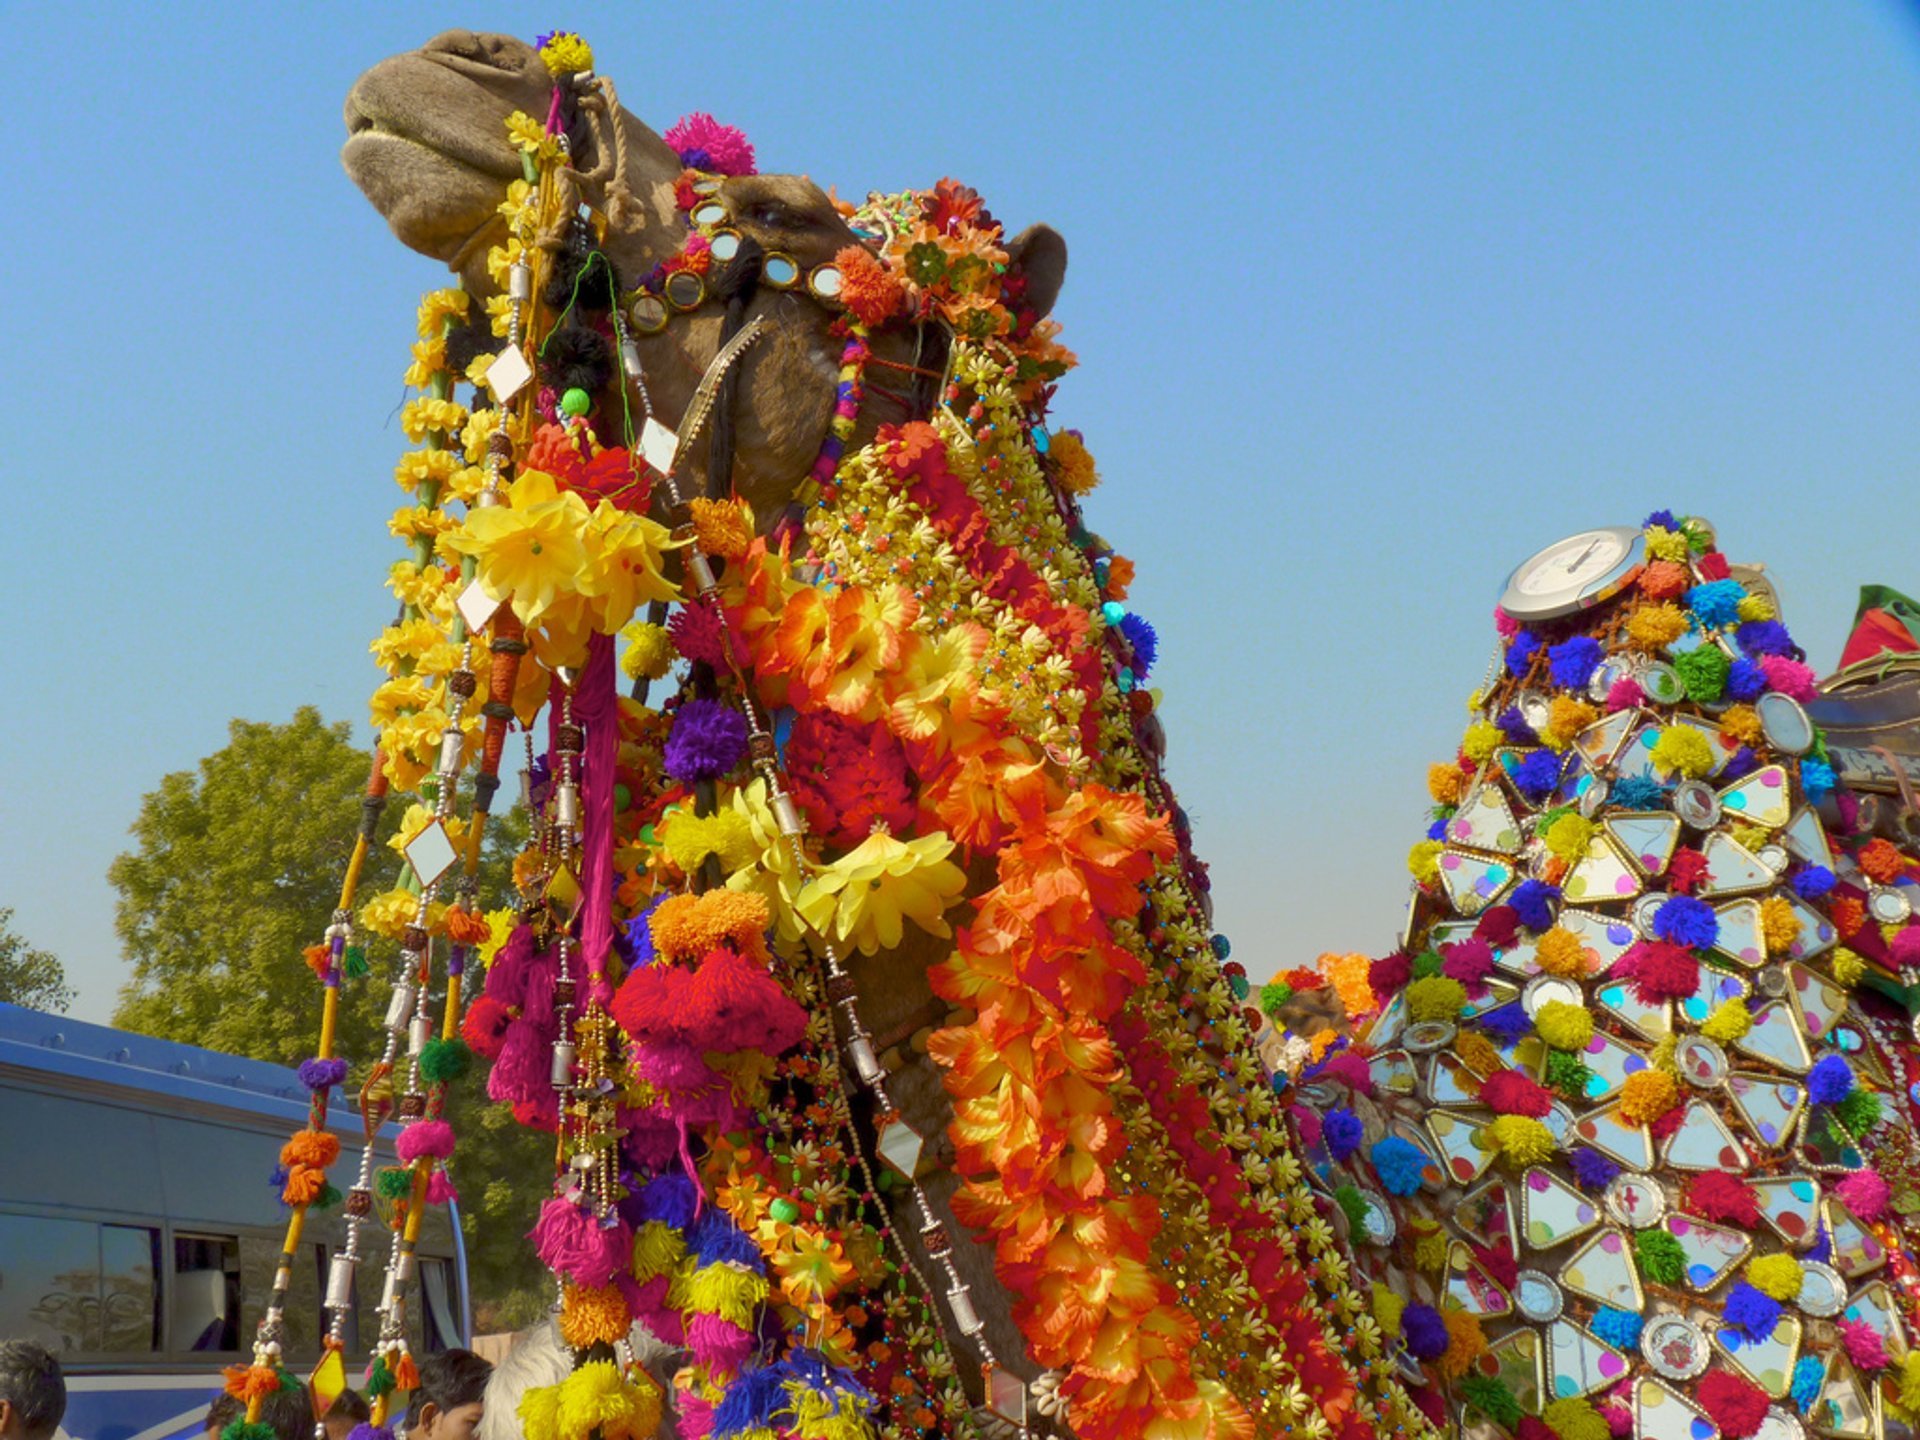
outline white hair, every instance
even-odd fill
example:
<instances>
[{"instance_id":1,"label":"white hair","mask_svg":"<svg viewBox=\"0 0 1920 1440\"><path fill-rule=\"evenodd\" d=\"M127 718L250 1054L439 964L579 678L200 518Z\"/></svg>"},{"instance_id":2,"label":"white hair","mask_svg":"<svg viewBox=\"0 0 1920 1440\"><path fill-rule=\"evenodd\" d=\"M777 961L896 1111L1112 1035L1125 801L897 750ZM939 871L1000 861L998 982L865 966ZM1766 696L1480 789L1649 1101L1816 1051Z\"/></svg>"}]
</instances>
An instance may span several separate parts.
<instances>
[{"instance_id":1,"label":"white hair","mask_svg":"<svg viewBox=\"0 0 1920 1440\"><path fill-rule=\"evenodd\" d=\"M516 1336L506 1356L496 1364L485 1388L483 1413L478 1429L478 1440L521 1440L522 1430L518 1411L521 1400L528 1391L561 1383L574 1370L574 1352L561 1340L555 1320L550 1318ZM637 1322L629 1331L628 1342L635 1360L657 1375L656 1364L677 1353Z\"/></svg>"}]
</instances>

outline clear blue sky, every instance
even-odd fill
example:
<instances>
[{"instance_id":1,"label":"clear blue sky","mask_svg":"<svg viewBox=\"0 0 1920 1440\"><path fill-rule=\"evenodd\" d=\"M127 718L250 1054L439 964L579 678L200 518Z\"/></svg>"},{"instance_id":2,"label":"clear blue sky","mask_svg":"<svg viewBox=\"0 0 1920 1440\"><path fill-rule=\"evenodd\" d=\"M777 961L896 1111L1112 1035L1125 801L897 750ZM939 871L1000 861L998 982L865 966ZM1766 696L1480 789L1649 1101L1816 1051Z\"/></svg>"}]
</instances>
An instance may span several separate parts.
<instances>
[{"instance_id":1,"label":"clear blue sky","mask_svg":"<svg viewBox=\"0 0 1920 1440\"><path fill-rule=\"evenodd\" d=\"M104 874L145 791L223 743L230 716L279 721L304 702L365 729L369 638L383 621L397 408L415 297L440 277L394 242L339 169L340 101L358 70L455 22L531 34L561 23L586 34L629 105L659 127L698 107L746 127L766 169L804 171L848 194L963 178L1013 227L1045 218L1068 236L1073 261L1060 315L1084 366L1062 387L1058 423L1083 428L1107 478L1091 518L1140 568L1136 604L1161 630L1171 771L1216 874L1221 923L1256 976L1334 947L1381 950L1396 933L1429 761L1449 751L1492 641L1487 611L1508 568L1558 535L1668 506L1713 517L1731 554L1777 573L1795 632L1823 664L1836 655L1861 580L1920 586L1920 21L1888 0L1806 4L1062 6L290 6L10 5L4 89L12 104L0 594L12 743L0 757L0 904L70 968L85 1018L104 1018L123 977Z\"/></svg>"}]
</instances>

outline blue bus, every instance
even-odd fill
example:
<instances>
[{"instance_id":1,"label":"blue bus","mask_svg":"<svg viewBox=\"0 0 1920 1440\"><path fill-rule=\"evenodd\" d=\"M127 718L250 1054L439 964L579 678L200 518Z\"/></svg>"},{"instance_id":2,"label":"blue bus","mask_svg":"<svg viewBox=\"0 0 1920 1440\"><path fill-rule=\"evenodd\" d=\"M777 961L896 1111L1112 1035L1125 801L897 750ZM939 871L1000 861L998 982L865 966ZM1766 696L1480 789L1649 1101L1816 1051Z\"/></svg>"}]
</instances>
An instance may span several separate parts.
<instances>
[{"instance_id":1,"label":"blue bus","mask_svg":"<svg viewBox=\"0 0 1920 1440\"><path fill-rule=\"evenodd\" d=\"M76 1440L166 1440L198 1436L205 1411L220 1388L222 1366L246 1363L283 1244L287 1212L269 1178L285 1138L307 1119L307 1096L291 1069L0 1004L0 1337L36 1340L62 1359L70 1396L61 1435ZM433 1208L425 1219L406 1308L410 1344L417 1355L467 1342L470 1300L457 1210ZM330 1256L345 1244L344 1220L337 1209L307 1219L286 1309L285 1364L301 1375L317 1360L325 1322L322 1300ZM357 1384L376 1330L386 1233L375 1222L363 1231L355 1303L344 1333L350 1378ZM350 1174L360 1150L357 1116L338 1127L346 1150L334 1169ZM392 1164L392 1126L383 1133L383 1159Z\"/></svg>"}]
</instances>

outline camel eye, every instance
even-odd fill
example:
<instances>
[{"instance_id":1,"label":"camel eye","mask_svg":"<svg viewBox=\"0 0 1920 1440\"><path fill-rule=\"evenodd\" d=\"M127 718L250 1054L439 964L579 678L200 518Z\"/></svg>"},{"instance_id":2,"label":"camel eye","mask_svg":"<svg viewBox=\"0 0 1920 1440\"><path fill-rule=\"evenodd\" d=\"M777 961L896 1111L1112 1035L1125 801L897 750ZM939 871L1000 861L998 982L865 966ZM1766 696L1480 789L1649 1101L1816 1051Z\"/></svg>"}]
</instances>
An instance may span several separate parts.
<instances>
[{"instance_id":1,"label":"camel eye","mask_svg":"<svg viewBox=\"0 0 1920 1440\"><path fill-rule=\"evenodd\" d=\"M747 218L753 223L770 228L780 228L792 222L792 215L784 205L771 201L766 201L752 207Z\"/></svg>"}]
</instances>

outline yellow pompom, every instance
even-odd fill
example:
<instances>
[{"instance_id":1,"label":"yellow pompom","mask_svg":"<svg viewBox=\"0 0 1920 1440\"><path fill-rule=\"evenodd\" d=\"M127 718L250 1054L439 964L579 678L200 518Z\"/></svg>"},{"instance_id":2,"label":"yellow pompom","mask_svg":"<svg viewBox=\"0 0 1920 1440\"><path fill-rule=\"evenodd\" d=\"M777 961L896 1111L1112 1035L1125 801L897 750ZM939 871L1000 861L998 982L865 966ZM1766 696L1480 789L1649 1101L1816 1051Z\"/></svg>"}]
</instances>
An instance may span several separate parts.
<instances>
[{"instance_id":1,"label":"yellow pompom","mask_svg":"<svg viewBox=\"0 0 1920 1440\"><path fill-rule=\"evenodd\" d=\"M1488 1347L1478 1316L1464 1309L1449 1309L1442 1314L1449 1336L1449 1346L1436 1363L1441 1375L1450 1380L1456 1380L1465 1375Z\"/></svg>"},{"instance_id":2,"label":"yellow pompom","mask_svg":"<svg viewBox=\"0 0 1920 1440\"><path fill-rule=\"evenodd\" d=\"M1690 548L1684 534L1658 525L1646 528L1646 553L1650 558L1684 563L1690 558Z\"/></svg>"},{"instance_id":3,"label":"yellow pompom","mask_svg":"<svg viewBox=\"0 0 1920 1440\"><path fill-rule=\"evenodd\" d=\"M1562 927L1556 926L1541 934L1535 945L1534 958L1541 971L1554 976L1574 979L1585 978L1589 969L1589 953L1577 936Z\"/></svg>"},{"instance_id":4,"label":"yellow pompom","mask_svg":"<svg viewBox=\"0 0 1920 1440\"><path fill-rule=\"evenodd\" d=\"M1477 1031L1464 1029L1457 1032L1453 1042L1453 1049L1458 1058L1472 1071L1484 1077L1505 1068L1496 1048L1488 1038Z\"/></svg>"},{"instance_id":5,"label":"yellow pompom","mask_svg":"<svg viewBox=\"0 0 1920 1440\"><path fill-rule=\"evenodd\" d=\"M1540 1036L1551 1048L1578 1053L1585 1049L1593 1035L1593 1017L1585 1008L1563 1001L1554 1000L1544 1003L1535 1017L1535 1029Z\"/></svg>"},{"instance_id":6,"label":"yellow pompom","mask_svg":"<svg viewBox=\"0 0 1920 1440\"><path fill-rule=\"evenodd\" d=\"M1621 1089L1617 1108L1622 1118L1635 1125L1651 1125L1672 1108L1679 1101L1679 1084L1672 1075L1662 1070L1646 1069L1629 1075Z\"/></svg>"},{"instance_id":7,"label":"yellow pompom","mask_svg":"<svg viewBox=\"0 0 1920 1440\"><path fill-rule=\"evenodd\" d=\"M1855 986L1866 972L1865 962L1857 953L1845 946L1840 946L1831 953L1830 959L1833 976L1841 984L1848 987Z\"/></svg>"},{"instance_id":8,"label":"yellow pompom","mask_svg":"<svg viewBox=\"0 0 1920 1440\"><path fill-rule=\"evenodd\" d=\"M1776 618L1776 610L1770 599L1764 594L1757 592L1749 592L1740 599L1737 606L1738 617L1743 622L1767 621Z\"/></svg>"},{"instance_id":9,"label":"yellow pompom","mask_svg":"<svg viewBox=\"0 0 1920 1440\"><path fill-rule=\"evenodd\" d=\"M1565 749L1574 738L1598 718L1598 712L1590 703L1563 694L1552 701L1547 724L1540 737L1546 745L1555 750Z\"/></svg>"},{"instance_id":10,"label":"yellow pompom","mask_svg":"<svg viewBox=\"0 0 1920 1440\"><path fill-rule=\"evenodd\" d=\"M621 659L622 670L629 680L662 678L672 665L676 652L668 632L663 626L636 621L624 628L620 637L627 643Z\"/></svg>"},{"instance_id":11,"label":"yellow pompom","mask_svg":"<svg viewBox=\"0 0 1920 1440\"><path fill-rule=\"evenodd\" d=\"M1416 881L1423 885L1429 885L1437 879L1439 865L1438 858L1442 847L1439 841L1421 840L1410 849L1407 868Z\"/></svg>"},{"instance_id":12,"label":"yellow pompom","mask_svg":"<svg viewBox=\"0 0 1920 1440\"><path fill-rule=\"evenodd\" d=\"M634 1236L632 1263L634 1278L642 1282L674 1271L686 1253L683 1233L660 1221L648 1221L640 1226Z\"/></svg>"},{"instance_id":13,"label":"yellow pompom","mask_svg":"<svg viewBox=\"0 0 1920 1440\"><path fill-rule=\"evenodd\" d=\"M1519 1167L1542 1163L1553 1155L1557 1147L1552 1132L1540 1121L1521 1115L1501 1115L1482 1130L1485 1146L1497 1150L1512 1166Z\"/></svg>"},{"instance_id":14,"label":"yellow pompom","mask_svg":"<svg viewBox=\"0 0 1920 1440\"><path fill-rule=\"evenodd\" d=\"M1792 1301L1799 1295L1803 1279L1803 1271L1800 1263L1792 1256L1783 1252L1757 1257L1748 1264L1747 1273L1749 1283L1770 1297L1784 1303Z\"/></svg>"},{"instance_id":15,"label":"yellow pompom","mask_svg":"<svg viewBox=\"0 0 1920 1440\"><path fill-rule=\"evenodd\" d=\"M1093 490L1100 483L1097 467L1081 436L1075 431L1062 431L1050 434L1048 457L1060 482L1071 494L1083 495Z\"/></svg>"},{"instance_id":16,"label":"yellow pompom","mask_svg":"<svg viewBox=\"0 0 1920 1440\"><path fill-rule=\"evenodd\" d=\"M1436 804L1444 806L1457 805L1463 796L1467 778L1457 765L1436 763L1429 767L1427 781L1430 795Z\"/></svg>"},{"instance_id":17,"label":"yellow pompom","mask_svg":"<svg viewBox=\"0 0 1920 1440\"><path fill-rule=\"evenodd\" d=\"M561 1383L557 1419L557 1440L584 1440L597 1435L600 1440L648 1440L659 1426L662 1408L660 1388L642 1371L636 1370L630 1380L613 1361L599 1360L584 1363Z\"/></svg>"},{"instance_id":18,"label":"yellow pompom","mask_svg":"<svg viewBox=\"0 0 1920 1440\"><path fill-rule=\"evenodd\" d=\"M701 817L683 809L675 812L655 832L663 843L668 857L682 872L691 875L709 855L719 858L722 869L730 874L756 861L760 856L748 820L734 809L722 810L711 816Z\"/></svg>"},{"instance_id":19,"label":"yellow pompom","mask_svg":"<svg viewBox=\"0 0 1920 1440\"><path fill-rule=\"evenodd\" d=\"M1920 1410L1920 1350L1910 1352L1901 1359L1898 1380L1898 1400L1901 1407L1912 1413Z\"/></svg>"},{"instance_id":20,"label":"yellow pompom","mask_svg":"<svg viewBox=\"0 0 1920 1440\"><path fill-rule=\"evenodd\" d=\"M1713 766L1714 758L1709 742L1700 731L1690 726L1676 725L1662 729L1649 758L1655 770L1663 775L1679 774L1692 778L1698 778L1710 772Z\"/></svg>"},{"instance_id":21,"label":"yellow pompom","mask_svg":"<svg viewBox=\"0 0 1920 1440\"><path fill-rule=\"evenodd\" d=\"M1476 763L1484 763L1504 741L1504 736L1497 726L1485 720L1478 720L1469 725L1463 737L1461 748L1466 757Z\"/></svg>"},{"instance_id":22,"label":"yellow pompom","mask_svg":"<svg viewBox=\"0 0 1920 1440\"><path fill-rule=\"evenodd\" d=\"M557 1440L560 1386L553 1385L528 1389L521 1397L517 1410L525 1440Z\"/></svg>"},{"instance_id":23,"label":"yellow pompom","mask_svg":"<svg viewBox=\"0 0 1920 1440\"><path fill-rule=\"evenodd\" d=\"M1405 1302L1404 1297L1386 1286L1376 1283L1371 1288L1371 1306L1373 1317L1385 1335L1393 1336L1399 1333Z\"/></svg>"},{"instance_id":24,"label":"yellow pompom","mask_svg":"<svg viewBox=\"0 0 1920 1440\"><path fill-rule=\"evenodd\" d=\"M1461 982L1445 975L1434 975L1412 982L1404 992L1409 1016L1416 1021L1455 1021L1467 999L1465 988Z\"/></svg>"},{"instance_id":25,"label":"yellow pompom","mask_svg":"<svg viewBox=\"0 0 1920 1440\"><path fill-rule=\"evenodd\" d=\"M1763 730L1756 710L1751 705L1737 704L1728 708L1718 719L1722 730L1743 744L1757 745L1763 737Z\"/></svg>"},{"instance_id":26,"label":"yellow pompom","mask_svg":"<svg viewBox=\"0 0 1920 1440\"><path fill-rule=\"evenodd\" d=\"M1445 1233L1436 1228L1422 1233L1416 1241L1414 1248L1414 1260L1417 1267L1423 1270L1442 1271L1447 1267L1449 1243Z\"/></svg>"},{"instance_id":27,"label":"yellow pompom","mask_svg":"<svg viewBox=\"0 0 1920 1440\"><path fill-rule=\"evenodd\" d=\"M576 33L556 30L539 53L551 75L558 77L563 75L592 70L594 61L590 46Z\"/></svg>"},{"instance_id":28,"label":"yellow pompom","mask_svg":"<svg viewBox=\"0 0 1920 1440\"><path fill-rule=\"evenodd\" d=\"M1661 650L1688 631L1687 615L1674 604L1664 603L1639 606L1628 616L1627 633L1632 643L1645 650Z\"/></svg>"},{"instance_id":29,"label":"yellow pompom","mask_svg":"<svg viewBox=\"0 0 1920 1440\"><path fill-rule=\"evenodd\" d=\"M1761 902L1762 929L1769 954L1782 954L1789 950L1801 934L1802 924L1791 903L1784 896L1769 896Z\"/></svg>"},{"instance_id":30,"label":"yellow pompom","mask_svg":"<svg viewBox=\"0 0 1920 1440\"><path fill-rule=\"evenodd\" d=\"M1610 1440L1611 1430L1607 1421L1585 1397L1569 1396L1550 1402L1542 1412L1541 1419L1560 1440Z\"/></svg>"},{"instance_id":31,"label":"yellow pompom","mask_svg":"<svg viewBox=\"0 0 1920 1440\"><path fill-rule=\"evenodd\" d=\"M1716 1007L1700 1025L1700 1034L1724 1046L1746 1036L1752 1025L1751 1015L1744 999L1737 996Z\"/></svg>"},{"instance_id":32,"label":"yellow pompom","mask_svg":"<svg viewBox=\"0 0 1920 1440\"><path fill-rule=\"evenodd\" d=\"M1572 865L1585 858L1598 827L1594 822L1576 813L1570 812L1557 817L1547 828L1542 838L1550 853Z\"/></svg>"}]
</instances>

